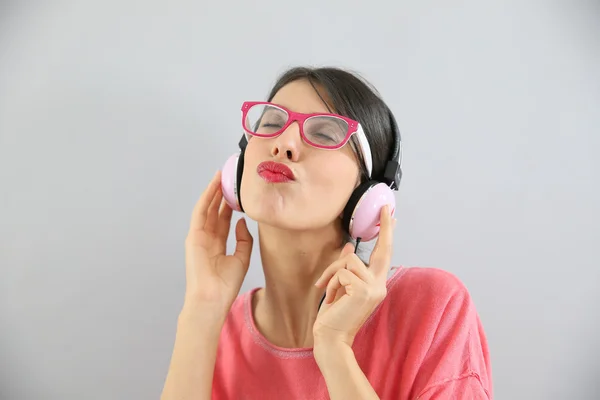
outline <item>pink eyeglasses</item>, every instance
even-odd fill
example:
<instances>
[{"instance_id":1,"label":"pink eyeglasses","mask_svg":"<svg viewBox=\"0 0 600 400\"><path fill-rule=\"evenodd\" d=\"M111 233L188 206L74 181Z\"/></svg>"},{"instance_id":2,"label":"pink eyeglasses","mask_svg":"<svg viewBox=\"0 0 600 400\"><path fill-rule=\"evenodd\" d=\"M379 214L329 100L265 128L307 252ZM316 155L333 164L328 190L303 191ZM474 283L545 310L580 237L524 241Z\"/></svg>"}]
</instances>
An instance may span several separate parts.
<instances>
[{"instance_id":1,"label":"pink eyeglasses","mask_svg":"<svg viewBox=\"0 0 600 400\"><path fill-rule=\"evenodd\" d=\"M372 171L372 158L370 148L366 137L359 123L351 119L336 114L322 113L305 114L293 112L281 106L268 102L244 102L242 106L242 125L245 132L250 135L263 138L270 138L278 136L294 121L298 122L302 139L308 144L316 148L328 150L335 150L344 146L353 134L357 134L360 149L370 178Z\"/></svg>"}]
</instances>

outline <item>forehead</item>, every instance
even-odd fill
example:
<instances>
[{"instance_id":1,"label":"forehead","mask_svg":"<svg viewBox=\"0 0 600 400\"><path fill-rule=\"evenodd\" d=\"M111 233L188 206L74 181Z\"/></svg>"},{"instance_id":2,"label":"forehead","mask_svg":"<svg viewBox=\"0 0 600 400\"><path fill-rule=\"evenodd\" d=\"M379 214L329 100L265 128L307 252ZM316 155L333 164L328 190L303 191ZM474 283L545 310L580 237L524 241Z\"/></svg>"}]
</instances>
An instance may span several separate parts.
<instances>
[{"instance_id":1,"label":"forehead","mask_svg":"<svg viewBox=\"0 0 600 400\"><path fill-rule=\"evenodd\" d=\"M282 87L275 95L271 101L282 106L287 108L292 111L302 113L325 113L334 112L326 92L320 87L316 83L314 88L309 81L305 79L301 79L289 83ZM329 104L326 105L323 100L327 101Z\"/></svg>"}]
</instances>

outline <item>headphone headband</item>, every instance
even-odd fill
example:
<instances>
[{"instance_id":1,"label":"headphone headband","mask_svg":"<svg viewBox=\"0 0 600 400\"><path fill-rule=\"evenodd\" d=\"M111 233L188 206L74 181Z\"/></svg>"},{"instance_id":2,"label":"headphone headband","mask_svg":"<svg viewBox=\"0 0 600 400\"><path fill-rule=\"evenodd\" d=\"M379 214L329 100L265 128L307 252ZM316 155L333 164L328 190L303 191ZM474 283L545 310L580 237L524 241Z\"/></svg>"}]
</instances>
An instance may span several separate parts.
<instances>
[{"instance_id":1,"label":"headphone headband","mask_svg":"<svg viewBox=\"0 0 600 400\"><path fill-rule=\"evenodd\" d=\"M394 116L390 109L386 106L389 116L389 120L394 138L394 146L391 159L387 161L383 176L383 182L389 185L390 189L398 191L402 175L402 145L401 134Z\"/></svg>"}]
</instances>

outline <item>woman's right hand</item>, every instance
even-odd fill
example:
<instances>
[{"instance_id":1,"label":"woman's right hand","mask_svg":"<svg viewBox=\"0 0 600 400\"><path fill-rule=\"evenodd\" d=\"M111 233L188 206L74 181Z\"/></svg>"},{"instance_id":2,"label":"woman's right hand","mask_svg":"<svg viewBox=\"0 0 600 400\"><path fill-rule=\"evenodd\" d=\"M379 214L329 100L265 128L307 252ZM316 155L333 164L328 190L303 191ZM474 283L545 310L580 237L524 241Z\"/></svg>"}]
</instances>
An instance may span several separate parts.
<instances>
[{"instance_id":1,"label":"woman's right hand","mask_svg":"<svg viewBox=\"0 0 600 400\"><path fill-rule=\"evenodd\" d=\"M243 218L237 222L235 231L237 244L233 255L226 255L227 240L229 233L232 214L232 210L224 200L221 187L221 174L219 170L213 178L195 206L191 217L190 228L185 243L186 283L185 305L189 305L206 307L211 312L216 312L215 316L220 319L224 319L238 294L249 266L253 242L252 237Z\"/></svg>"}]
</instances>

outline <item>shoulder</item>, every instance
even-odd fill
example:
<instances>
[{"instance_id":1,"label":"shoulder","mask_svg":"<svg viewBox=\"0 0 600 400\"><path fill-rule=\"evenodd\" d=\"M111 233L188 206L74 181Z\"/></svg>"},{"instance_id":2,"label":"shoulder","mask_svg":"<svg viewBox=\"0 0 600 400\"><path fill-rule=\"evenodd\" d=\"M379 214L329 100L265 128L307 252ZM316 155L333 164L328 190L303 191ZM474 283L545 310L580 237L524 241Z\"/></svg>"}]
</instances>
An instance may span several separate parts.
<instances>
[{"instance_id":1,"label":"shoulder","mask_svg":"<svg viewBox=\"0 0 600 400\"><path fill-rule=\"evenodd\" d=\"M397 267L394 272L387 282L388 294L392 299L400 299L411 298L413 303L417 300L428 303L432 302L441 303L451 300L471 301L471 297L464 283L455 275L442 269L430 267Z\"/></svg>"},{"instance_id":2,"label":"shoulder","mask_svg":"<svg viewBox=\"0 0 600 400\"><path fill-rule=\"evenodd\" d=\"M465 284L455 275L449 272L438 268L416 267L401 267L390 278L387 283L388 291L384 305L385 313L400 325L396 327L401 331L411 327L415 329L431 331L430 340L434 341L442 339L446 335L456 335L461 332L459 336L467 340L471 333L482 334L481 323L473 300Z\"/></svg>"},{"instance_id":3,"label":"shoulder","mask_svg":"<svg viewBox=\"0 0 600 400\"><path fill-rule=\"evenodd\" d=\"M480 321L474 303L466 286L456 275L442 269L429 267L402 267L397 269L387 282L388 292L385 301L386 312L396 316L401 320L403 325L419 325L422 329L426 324L431 330L435 328L438 335L444 332L440 328L469 330L478 328Z\"/></svg>"},{"instance_id":4,"label":"shoulder","mask_svg":"<svg viewBox=\"0 0 600 400\"><path fill-rule=\"evenodd\" d=\"M407 362L419 370L414 384L423 394L427 391L443 390L443 393L461 393L467 388L457 389L461 385L474 384L491 398L492 386L490 356L486 336L474 303L464 283L455 275L442 269L421 267L397 268L388 281L388 292L382 312L389 329L394 330L394 336L409 347Z\"/></svg>"},{"instance_id":5,"label":"shoulder","mask_svg":"<svg viewBox=\"0 0 600 400\"><path fill-rule=\"evenodd\" d=\"M255 288L238 294L231 307L226 318L222 332L226 331L237 332L248 328L251 323L249 314L248 313L253 293L259 288Z\"/></svg>"}]
</instances>

